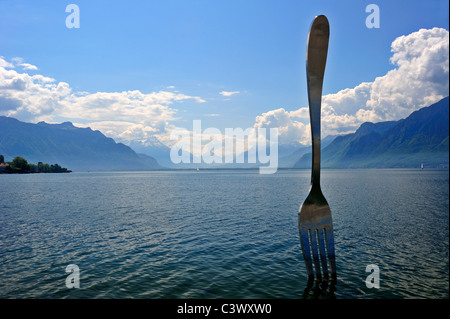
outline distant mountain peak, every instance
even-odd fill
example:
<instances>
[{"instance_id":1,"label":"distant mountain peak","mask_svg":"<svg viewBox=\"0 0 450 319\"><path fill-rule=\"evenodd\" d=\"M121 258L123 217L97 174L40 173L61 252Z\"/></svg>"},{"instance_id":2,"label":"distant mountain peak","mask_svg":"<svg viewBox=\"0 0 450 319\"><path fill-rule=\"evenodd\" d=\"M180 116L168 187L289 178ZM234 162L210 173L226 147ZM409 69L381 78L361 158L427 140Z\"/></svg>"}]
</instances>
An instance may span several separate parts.
<instances>
[{"instance_id":1,"label":"distant mountain peak","mask_svg":"<svg viewBox=\"0 0 450 319\"><path fill-rule=\"evenodd\" d=\"M72 122L68 121L60 123L46 123L45 121L41 121L37 123L37 125L44 126L52 128L59 128L57 129L66 128L78 128L74 126Z\"/></svg>"},{"instance_id":2,"label":"distant mountain peak","mask_svg":"<svg viewBox=\"0 0 450 319\"><path fill-rule=\"evenodd\" d=\"M375 123L365 122L353 133L340 136L322 150L322 167L347 168L357 167L361 168L366 167L418 167L423 163L425 167L448 167L449 163L449 96L437 102L413 112L407 118L397 121L390 121ZM302 168L311 167L311 153L308 153L298 160L294 167Z\"/></svg>"},{"instance_id":3,"label":"distant mountain peak","mask_svg":"<svg viewBox=\"0 0 450 319\"><path fill-rule=\"evenodd\" d=\"M75 127L72 122L68 121L64 122L59 125L62 127Z\"/></svg>"},{"instance_id":4,"label":"distant mountain peak","mask_svg":"<svg viewBox=\"0 0 450 319\"><path fill-rule=\"evenodd\" d=\"M155 159L149 156L145 157L140 156L129 147L121 143L117 143L111 138L106 137L103 133L87 128L77 128L70 122L65 122L58 124L50 124L42 121L36 124L23 122L12 118L0 117L0 154L4 155L6 160L11 160L17 156L22 156L32 163L43 162L60 164L72 170L145 170L161 168Z\"/></svg>"},{"instance_id":5,"label":"distant mountain peak","mask_svg":"<svg viewBox=\"0 0 450 319\"><path fill-rule=\"evenodd\" d=\"M383 122L379 122L375 123L371 122L365 122L358 128L354 134L359 136L368 134L369 133L382 133L393 127L399 123L399 121L387 121Z\"/></svg>"}]
</instances>

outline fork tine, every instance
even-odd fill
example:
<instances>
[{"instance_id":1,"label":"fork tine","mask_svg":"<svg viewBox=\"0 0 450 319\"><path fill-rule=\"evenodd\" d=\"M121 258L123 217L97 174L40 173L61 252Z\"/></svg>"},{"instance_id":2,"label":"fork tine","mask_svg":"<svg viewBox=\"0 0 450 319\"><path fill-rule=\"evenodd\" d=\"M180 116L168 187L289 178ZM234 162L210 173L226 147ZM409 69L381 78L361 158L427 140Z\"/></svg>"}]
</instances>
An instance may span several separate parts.
<instances>
[{"instance_id":1,"label":"fork tine","mask_svg":"<svg viewBox=\"0 0 450 319\"><path fill-rule=\"evenodd\" d=\"M317 280L321 280L322 276L321 275L320 265L318 249L316 234L315 230L311 230L310 233L310 237L312 249L313 259L316 272L316 276Z\"/></svg>"},{"instance_id":2,"label":"fork tine","mask_svg":"<svg viewBox=\"0 0 450 319\"><path fill-rule=\"evenodd\" d=\"M330 263L331 273L331 278L332 280L336 280L336 275L335 254L334 241L333 228L331 227L325 229L325 236L327 249L329 262Z\"/></svg>"},{"instance_id":3,"label":"fork tine","mask_svg":"<svg viewBox=\"0 0 450 319\"><path fill-rule=\"evenodd\" d=\"M318 239L320 256L322 267L324 277L327 281L329 277L328 272L327 260L326 253L326 248L324 238L324 229L317 229L317 235Z\"/></svg>"},{"instance_id":4,"label":"fork tine","mask_svg":"<svg viewBox=\"0 0 450 319\"><path fill-rule=\"evenodd\" d=\"M309 279L314 278L313 269L311 255L309 239L309 231L302 228L300 230L300 240L303 254L305 261L306 266Z\"/></svg>"}]
</instances>

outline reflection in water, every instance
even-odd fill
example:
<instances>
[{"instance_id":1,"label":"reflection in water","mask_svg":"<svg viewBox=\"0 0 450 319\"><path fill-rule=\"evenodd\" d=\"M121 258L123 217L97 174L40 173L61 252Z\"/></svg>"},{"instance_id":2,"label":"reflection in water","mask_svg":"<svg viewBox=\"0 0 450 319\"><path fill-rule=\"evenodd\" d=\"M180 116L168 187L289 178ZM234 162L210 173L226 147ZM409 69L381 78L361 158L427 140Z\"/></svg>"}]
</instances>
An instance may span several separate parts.
<instances>
[{"instance_id":1,"label":"reflection in water","mask_svg":"<svg viewBox=\"0 0 450 319\"><path fill-rule=\"evenodd\" d=\"M332 281L324 280L319 280L309 279L303 293L303 299L336 299L334 293L337 289L336 288L336 280L330 280Z\"/></svg>"}]
</instances>

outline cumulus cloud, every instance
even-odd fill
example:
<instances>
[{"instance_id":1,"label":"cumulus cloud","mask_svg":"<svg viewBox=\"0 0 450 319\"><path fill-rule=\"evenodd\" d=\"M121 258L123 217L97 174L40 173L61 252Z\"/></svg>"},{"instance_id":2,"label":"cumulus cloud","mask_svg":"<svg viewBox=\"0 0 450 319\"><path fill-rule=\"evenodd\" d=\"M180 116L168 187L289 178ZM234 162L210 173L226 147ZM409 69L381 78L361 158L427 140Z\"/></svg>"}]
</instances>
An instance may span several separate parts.
<instances>
[{"instance_id":1,"label":"cumulus cloud","mask_svg":"<svg viewBox=\"0 0 450 319\"><path fill-rule=\"evenodd\" d=\"M123 142L135 140L144 142L149 139L156 137L163 143L170 143L170 131L176 128L173 124L177 111L174 104L190 100L199 103L205 102L202 98L183 94L177 91L163 91L144 93L138 90L118 92L74 92L68 83L60 82L40 74L30 75L24 71L38 69L34 66L25 62L20 58L15 58L8 62L0 56L0 114L10 116L29 121L68 119L76 122L81 126L89 126ZM340 134L354 131L364 122L369 121L374 122L406 118L411 112L435 102L449 94L449 34L447 30L439 28L421 30L395 39L391 46L393 69L370 82L364 82L353 88L348 88L322 97L322 136ZM305 144L310 144L309 110L307 106L303 106L296 110L288 111L282 107L257 115L254 124L254 128L278 128L280 144L295 142ZM222 91L218 93L227 98L240 93L239 91ZM16 66L20 66L23 71L17 71ZM206 116L218 116L218 114L209 114Z\"/></svg>"},{"instance_id":2,"label":"cumulus cloud","mask_svg":"<svg viewBox=\"0 0 450 319\"><path fill-rule=\"evenodd\" d=\"M3 56L0 56L0 67L5 68L14 68L14 65L11 63L6 61Z\"/></svg>"},{"instance_id":3,"label":"cumulus cloud","mask_svg":"<svg viewBox=\"0 0 450 319\"><path fill-rule=\"evenodd\" d=\"M55 121L55 119L67 119L78 122L80 126L88 126L99 130L112 137L125 141L145 139L153 134L161 134L166 133L177 110L171 106L175 103L181 103L187 100L192 100L198 103L205 102L199 97L175 92L163 91L143 93L138 90L117 92L98 92L94 93L82 92L73 92L69 84L64 82L58 82L54 79L39 74L33 75L11 69L12 63L0 57L0 114L28 121ZM12 61L17 65L24 64L20 58L16 58Z\"/></svg>"},{"instance_id":4,"label":"cumulus cloud","mask_svg":"<svg viewBox=\"0 0 450 319\"><path fill-rule=\"evenodd\" d=\"M130 122L124 121L95 121L97 122L83 123L74 123L75 126L80 127L89 127L94 130L99 130L104 134L108 136L112 136L121 141L136 141L144 143L154 135L160 133L158 129L141 123Z\"/></svg>"},{"instance_id":5,"label":"cumulus cloud","mask_svg":"<svg viewBox=\"0 0 450 319\"><path fill-rule=\"evenodd\" d=\"M449 34L447 30L439 28L434 28L429 30L423 29L406 36L402 36L394 40L391 47L393 54L390 60L397 68L390 71L384 76L375 79L371 86L370 95L364 107L355 114L360 121L371 121L394 120L408 116L413 111L430 104L448 95L449 89Z\"/></svg>"},{"instance_id":6,"label":"cumulus cloud","mask_svg":"<svg viewBox=\"0 0 450 319\"><path fill-rule=\"evenodd\" d=\"M170 107L172 103L189 99L193 99L199 102L204 100L179 93L162 91L145 94L137 90L132 91L114 92L98 92L79 96L75 94L68 95L64 100L59 103L63 106L58 112L61 117L70 118L77 118L88 119L91 121L112 121L119 118L122 121L140 123L155 127L161 130L166 124L166 122L173 120L176 110Z\"/></svg>"},{"instance_id":7,"label":"cumulus cloud","mask_svg":"<svg viewBox=\"0 0 450 319\"><path fill-rule=\"evenodd\" d=\"M71 90L68 84L64 82L56 83L54 79L40 75L30 75L26 73L19 73L12 69L6 69L0 66L0 99L3 101L8 101L7 105L14 105L14 108L9 107L7 111L2 112L4 115L17 117L28 120L36 118L44 117L53 113L58 107L61 100L68 96ZM0 64L4 65L6 61L2 58Z\"/></svg>"},{"instance_id":8,"label":"cumulus cloud","mask_svg":"<svg viewBox=\"0 0 450 319\"><path fill-rule=\"evenodd\" d=\"M278 128L279 142L281 144L290 143L294 141L304 144L308 143L310 136L310 128L309 124L303 124L302 122L293 120L290 113L283 108L278 109L269 111L258 116L256 118L254 126L256 128Z\"/></svg>"},{"instance_id":9,"label":"cumulus cloud","mask_svg":"<svg viewBox=\"0 0 450 319\"><path fill-rule=\"evenodd\" d=\"M377 122L404 118L416 110L429 105L449 95L449 32L441 27L432 29L423 29L405 36L399 37L392 42L391 48L392 56L390 60L394 67L386 75L375 78L373 82L364 82L355 87L342 90L336 93L323 96L322 101L322 136L352 132L364 122ZM310 133L300 121L305 119L309 120L309 112L306 106L287 113L284 109L279 109L268 112L256 117L256 125L263 123L277 123L281 128L285 139L291 138L300 143L309 142L305 135Z\"/></svg>"}]
</instances>

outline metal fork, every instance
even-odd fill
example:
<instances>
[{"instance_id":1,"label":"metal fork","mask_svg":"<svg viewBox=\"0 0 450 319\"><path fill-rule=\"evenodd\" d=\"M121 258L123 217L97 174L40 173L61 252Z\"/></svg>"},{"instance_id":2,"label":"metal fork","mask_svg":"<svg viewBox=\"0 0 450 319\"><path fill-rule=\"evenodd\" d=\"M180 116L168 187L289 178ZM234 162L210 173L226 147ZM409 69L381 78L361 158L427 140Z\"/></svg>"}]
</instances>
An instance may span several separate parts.
<instances>
[{"instance_id":1,"label":"metal fork","mask_svg":"<svg viewBox=\"0 0 450 319\"><path fill-rule=\"evenodd\" d=\"M308 38L307 57L306 61L308 94L312 139L312 164L311 185L309 193L299 210L299 231L302 250L306 265L309 280L314 279L314 273L312 264L314 264L316 279L322 281L321 268L322 265L323 277L324 280L336 280L335 252L331 211L321 189L320 184L321 122L320 123L321 109L322 87L328 48L329 34L329 24L326 16L320 15L315 18L311 26ZM328 270L327 258L330 269L330 274Z\"/></svg>"}]
</instances>

